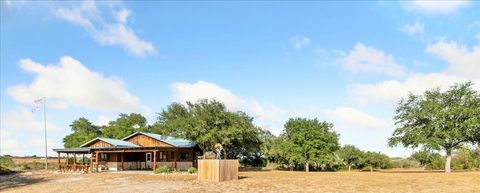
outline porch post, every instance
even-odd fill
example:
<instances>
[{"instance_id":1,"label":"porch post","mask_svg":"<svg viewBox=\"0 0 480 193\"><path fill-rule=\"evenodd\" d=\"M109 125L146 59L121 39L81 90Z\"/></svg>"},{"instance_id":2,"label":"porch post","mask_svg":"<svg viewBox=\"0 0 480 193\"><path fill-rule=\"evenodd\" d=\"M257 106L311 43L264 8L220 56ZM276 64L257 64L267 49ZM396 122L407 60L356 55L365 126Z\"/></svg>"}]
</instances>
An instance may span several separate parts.
<instances>
[{"instance_id":1,"label":"porch post","mask_svg":"<svg viewBox=\"0 0 480 193\"><path fill-rule=\"evenodd\" d=\"M84 152L83 154L82 152L82 171L86 171L85 156Z\"/></svg>"},{"instance_id":2,"label":"porch post","mask_svg":"<svg viewBox=\"0 0 480 193\"><path fill-rule=\"evenodd\" d=\"M93 174L93 165L94 167L93 162L94 155L92 151L90 161L90 169Z\"/></svg>"},{"instance_id":3,"label":"porch post","mask_svg":"<svg viewBox=\"0 0 480 193\"><path fill-rule=\"evenodd\" d=\"M58 169L61 170L60 156L60 152L56 152L58 153L58 158L57 156L58 162Z\"/></svg>"},{"instance_id":4,"label":"porch post","mask_svg":"<svg viewBox=\"0 0 480 193\"><path fill-rule=\"evenodd\" d=\"M77 162L76 157L76 153L74 153L74 157L73 164L74 171L76 171L76 160Z\"/></svg>"},{"instance_id":5,"label":"porch post","mask_svg":"<svg viewBox=\"0 0 480 193\"><path fill-rule=\"evenodd\" d=\"M67 153L66 166L66 170L69 170L69 165L70 167L69 160L69 153Z\"/></svg>"},{"instance_id":6,"label":"porch post","mask_svg":"<svg viewBox=\"0 0 480 193\"><path fill-rule=\"evenodd\" d=\"M177 149L174 149L174 167L176 171L177 169Z\"/></svg>"},{"instance_id":7,"label":"porch post","mask_svg":"<svg viewBox=\"0 0 480 193\"><path fill-rule=\"evenodd\" d=\"M153 150L153 163L154 161L153 166L153 172L155 172L156 168L156 151L157 153L156 149L154 152Z\"/></svg>"},{"instance_id":8,"label":"porch post","mask_svg":"<svg viewBox=\"0 0 480 193\"><path fill-rule=\"evenodd\" d=\"M122 161L122 171L126 170L123 168L123 156L124 152L123 152L121 153L120 154L120 158Z\"/></svg>"},{"instance_id":9,"label":"porch post","mask_svg":"<svg viewBox=\"0 0 480 193\"><path fill-rule=\"evenodd\" d=\"M99 172L98 168L99 166L99 156L98 158L99 153L97 151L96 154L96 172Z\"/></svg>"}]
</instances>

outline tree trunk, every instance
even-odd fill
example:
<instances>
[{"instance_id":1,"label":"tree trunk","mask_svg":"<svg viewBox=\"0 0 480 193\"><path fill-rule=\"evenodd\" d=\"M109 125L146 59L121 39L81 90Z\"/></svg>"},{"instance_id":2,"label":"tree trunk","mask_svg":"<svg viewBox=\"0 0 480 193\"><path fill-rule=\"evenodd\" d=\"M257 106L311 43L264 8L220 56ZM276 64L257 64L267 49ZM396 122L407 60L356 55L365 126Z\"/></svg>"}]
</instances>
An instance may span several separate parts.
<instances>
[{"instance_id":1,"label":"tree trunk","mask_svg":"<svg viewBox=\"0 0 480 193\"><path fill-rule=\"evenodd\" d=\"M305 164L305 172L309 172L309 163L308 160Z\"/></svg>"},{"instance_id":2,"label":"tree trunk","mask_svg":"<svg viewBox=\"0 0 480 193\"><path fill-rule=\"evenodd\" d=\"M451 171L450 166L451 168L451 149L447 150L446 151L446 156L445 169L445 173L450 173Z\"/></svg>"},{"instance_id":3,"label":"tree trunk","mask_svg":"<svg viewBox=\"0 0 480 193\"><path fill-rule=\"evenodd\" d=\"M350 173L351 169L351 165L348 165L348 170Z\"/></svg>"},{"instance_id":4,"label":"tree trunk","mask_svg":"<svg viewBox=\"0 0 480 193\"><path fill-rule=\"evenodd\" d=\"M373 168L374 167L370 166L370 172L373 172Z\"/></svg>"}]
</instances>

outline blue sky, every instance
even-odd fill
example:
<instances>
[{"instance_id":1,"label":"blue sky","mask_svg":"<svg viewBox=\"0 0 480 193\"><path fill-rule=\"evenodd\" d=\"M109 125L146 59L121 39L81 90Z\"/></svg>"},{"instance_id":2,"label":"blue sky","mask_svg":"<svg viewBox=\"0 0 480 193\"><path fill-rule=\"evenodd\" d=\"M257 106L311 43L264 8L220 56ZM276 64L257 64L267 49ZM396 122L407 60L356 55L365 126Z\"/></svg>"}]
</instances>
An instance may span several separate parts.
<instances>
[{"instance_id":1,"label":"blue sky","mask_svg":"<svg viewBox=\"0 0 480 193\"><path fill-rule=\"evenodd\" d=\"M392 120L395 103L409 92L418 93L436 87L446 88L454 83L470 80L476 83L475 88L480 91L480 4L474 1L348 2L152 2L148 1L106 2L79 1L73 2L51 2L7 1L1 0L1 73L1 129L0 154L26 155L43 153L43 119L41 109L31 112L36 98L47 97L48 142L50 148L63 146L61 138L70 132L69 124L81 116L97 124L105 124L123 112L140 112L151 122L155 122L156 114L172 102L182 102L204 98L214 98L225 103L230 110L242 110L255 117L255 123L277 134L281 132L284 122L290 117L308 117L333 122L343 144L353 144L365 150L380 151L392 156L409 156L411 149L387 147L387 140L395 128Z\"/></svg>"}]
</instances>

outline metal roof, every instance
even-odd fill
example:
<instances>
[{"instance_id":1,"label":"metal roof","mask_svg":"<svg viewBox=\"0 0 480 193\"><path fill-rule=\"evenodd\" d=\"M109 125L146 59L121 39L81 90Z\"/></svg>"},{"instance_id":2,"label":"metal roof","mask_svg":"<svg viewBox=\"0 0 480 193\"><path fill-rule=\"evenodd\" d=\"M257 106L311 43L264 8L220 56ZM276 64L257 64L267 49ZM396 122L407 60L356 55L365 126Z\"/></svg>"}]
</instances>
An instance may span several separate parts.
<instances>
[{"instance_id":1,"label":"metal roof","mask_svg":"<svg viewBox=\"0 0 480 193\"><path fill-rule=\"evenodd\" d=\"M86 147L81 147L79 148L67 148L53 149L53 151L58 152L89 152L90 150L90 148Z\"/></svg>"},{"instance_id":2,"label":"metal roof","mask_svg":"<svg viewBox=\"0 0 480 193\"><path fill-rule=\"evenodd\" d=\"M114 146L112 147L139 147L139 146L130 142L116 139L106 138L101 137L97 137L81 145L80 147L84 147L92 142L96 140L100 140L110 144Z\"/></svg>"},{"instance_id":3,"label":"metal roof","mask_svg":"<svg viewBox=\"0 0 480 193\"><path fill-rule=\"evenodd\" d=\"M172 136L164 136L157 134L142 132L136 132L122 139L123 140L125 140L137 134L142 134L148 136L157 140L162 141L175 147L193 147L197 144L192 141L184 139L171 137Z\"/></svg>"}]
</instances>

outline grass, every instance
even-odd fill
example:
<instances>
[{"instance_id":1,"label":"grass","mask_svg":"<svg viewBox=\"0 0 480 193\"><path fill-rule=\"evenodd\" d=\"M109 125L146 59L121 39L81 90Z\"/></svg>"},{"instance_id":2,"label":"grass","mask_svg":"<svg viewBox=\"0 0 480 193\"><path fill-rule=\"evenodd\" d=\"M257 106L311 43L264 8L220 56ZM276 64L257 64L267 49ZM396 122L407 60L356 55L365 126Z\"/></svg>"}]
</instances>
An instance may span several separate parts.
<instances>
[{"instance_id":1,"label":"grass","mask_svg":"<svg viewBox=\"0 0 480 193\"><path fill-rule=\"evenodd\" d=\"M212 182L198 182L195 175L158 175L115 173L111 172L77 175L48 173L41 171L36 171L30 178L39 179L32 183L15 183L20 185L14 187L0 186L8 192L113 192L117 191L128 192L252 192L460 192L480 192L480 172L456 172L448 174L442 173L395 173L363 172L313 172L309 173L286 171L272 171L240 172L240 179L236 181L230 181L218 183ZM5 179L0 177L0 183L7 183L18 178ZM91 188L91 184L95 184L95 188ZM13 175L24 175L21 173Z\"/></svg>"}]
</instances>

